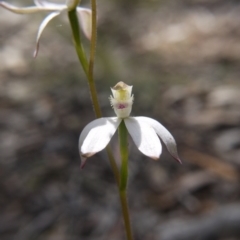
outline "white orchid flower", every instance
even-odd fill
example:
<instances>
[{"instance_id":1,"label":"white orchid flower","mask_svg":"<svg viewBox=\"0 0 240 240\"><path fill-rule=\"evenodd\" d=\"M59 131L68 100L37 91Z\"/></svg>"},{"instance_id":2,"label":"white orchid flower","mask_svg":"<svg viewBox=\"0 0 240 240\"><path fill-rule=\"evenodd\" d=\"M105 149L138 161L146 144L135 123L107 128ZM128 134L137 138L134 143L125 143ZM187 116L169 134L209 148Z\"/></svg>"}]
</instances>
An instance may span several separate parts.
<instances>
[{"instance_id":1,"label":"white orchid flower","mask_svg":"<svg viewBox=\"0 0 240 240\"><path fill-rule=\"evenodd\" d=\"M81 168L83 168L87 158L104 149L110 141L122 121L124 122L128 131L139 150L145 155L155 160L159 159L162 149L161 143L158 137L164 142L168 151L177 161L181 163L181 161L178 155L177 148L175 140L169 131L161 124L152 118L146 117L130 117L133 102L132 87L122 82L120 82L111 89L113 96L110 96L110 102L117 116L118 117L108 117L96 119L88 124L83 130L80 135L79 142L79 148L81 159Z\"/></svg>"},{"instance_id":2,"label":"white orchid flower","mask_svg":"<svg viewBox=\"0 0 240 240\"><path fill-rule=\"evenodd\" d=\"M70 11L76 4L76 0L75 1L69 0L66 1L66 4L59 4L53 3L43 0L34 0L35 6L25 7L16 7L13 5L9 3L2 1L0 1L0 6L14 13L21 14L28 14L42 12L52 12L48 15L47 15L40 25L38 31L36 41L36 47L34 53L34 57L36 57L39 49L39 42L42 35L43 31L49 22L54 18L60 14L65 11ZM90 9L79 7L76 8L80 23L83 32L88 39L92 38L91 37L91 17L92 13Z\"/></svg>"}]
</instances>

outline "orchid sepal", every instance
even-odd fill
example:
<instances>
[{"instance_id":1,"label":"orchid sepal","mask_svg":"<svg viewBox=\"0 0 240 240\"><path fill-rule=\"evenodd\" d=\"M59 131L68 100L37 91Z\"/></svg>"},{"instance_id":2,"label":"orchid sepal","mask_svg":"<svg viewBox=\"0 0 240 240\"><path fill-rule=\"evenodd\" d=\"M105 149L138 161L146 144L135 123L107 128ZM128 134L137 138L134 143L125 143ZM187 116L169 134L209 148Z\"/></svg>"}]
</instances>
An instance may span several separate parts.
<instances>
[{"instance_id":1,"label":"orchid sepal","mask_svg":"<svg viewBox=\"0 0 240 240\"><path fill-rule=\"evenodd\" d=\"M118 127L121 121L121 120L115 117L110 117L112 118L100 118L95 120L91 122L85 127L81 133L79 140L79 147L80 155L83 159L91 156L105 148L111 139Z\"/></svg>"},{"instance_id":2,"label":"orchid sepal","mask_svg":"<svg viewBox=\"0 0 240 240\"><path fill-rule=\"evenodd\" d=\"M44 30L50 21L54 18L60 14L60 12L53 12L49 14L42 22L39 27L36 40L36 45L35 50L33 54L33 57L36 58L39 50L39 45L40 39Z\"/></svg>"},{"instance_id":3,"label":"orchid sepal","mask_svg":"<svg viewBox=\"0 0 240 240\"><path fill-rule=\"evenodd\" d=\"M171 133L160 123L157 121L151 118L147 117L136 117L136 119L143 121L150 125L152 127L163 142L165 145L168 151L174 159L175 159L181 164L183 163L179 157L177 149L177 145L175 140Z\"/></svg>"},{"instance_id":4,"label":"orchid sepal","mask_svg":"<svg viewBox=\"0 0 240 240\"><path fill-rule=\"evenodd\" d=\"M145 121L139 121L137 118L133 117L128 117L130 118L125 118L124 121L128 131L137 147L143 154L155 160L158 160L162 151L162 149L160 141L157 135L152 127L144 122Z\"/></svg>"}]
</instances>

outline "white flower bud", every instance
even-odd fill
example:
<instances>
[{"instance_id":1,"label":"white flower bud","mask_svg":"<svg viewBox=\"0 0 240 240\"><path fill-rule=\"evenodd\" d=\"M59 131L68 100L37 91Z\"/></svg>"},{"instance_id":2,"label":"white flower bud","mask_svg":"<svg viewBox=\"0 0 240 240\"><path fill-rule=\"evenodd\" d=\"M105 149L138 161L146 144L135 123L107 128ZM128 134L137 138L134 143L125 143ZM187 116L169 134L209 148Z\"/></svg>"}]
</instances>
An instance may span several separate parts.
<instances>
[{"instance_id":1,"label":"white flower bud","mask_svg":"<svg viewBox=\"0 0 240 240\"><path fill-rule=\"evenodd\" d=\"M133 99L133 95L131 95L132 90L132 86L129 86L123 82L119 82L112 88L111 89L113 96L110 96L110 102L118 118L124 118L129 117L130 114L132 109Z\"/></svg>"}]
</instances>

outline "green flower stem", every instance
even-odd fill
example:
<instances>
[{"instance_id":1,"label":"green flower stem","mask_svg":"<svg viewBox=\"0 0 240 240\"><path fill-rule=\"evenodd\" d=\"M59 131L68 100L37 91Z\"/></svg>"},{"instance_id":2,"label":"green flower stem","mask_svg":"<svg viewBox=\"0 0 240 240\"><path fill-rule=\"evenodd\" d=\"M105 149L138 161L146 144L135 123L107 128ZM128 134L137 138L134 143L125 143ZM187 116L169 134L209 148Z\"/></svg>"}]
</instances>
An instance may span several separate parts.
<instances>
[{"instance_id":1,"label":"green flower stem","mask_svg":"<svg viewBox=\"0 0 240 240\"><path fill-rule=\"evenodd\" d=\"M72 31L73 36L74 44L77 54L77 55L85 73L88 77L88 63L87 58L81 43L79 25L78 19L75 7L74 9L68 12L68 15Z\"/></svg>"},{"instance_id":2,"label":"green flower stem","mask_svg":"<svg viewBox=\"0 0 240 240\"><path fill-rule=\"evenodd\" d=\"M121 160L120 180L120 184L119 189L120 187L120 191L122 191L126 190L127 186L128 174L128 132L126 127L124 121L122 121L118 129L119 139L120 148Z\"/></svg>"},{"instance_id":3,"label":"green flower stem","mask_svg":"<svg viewBox=\"0 0 240 240\"><path fill-rule=\"evenodd\" d=\"M106 148L109 160L112 170L114 174L115 179L118 186L119 186L120 182L120 179L118 167L115 160L111 150L110 146L109 144Z\"/></svg>"},{"instance_id":4,"label":"green flower stem","mask_svg":"<svg viewBox=\"0 0 240 240\"><path fill-rule=\"evenodd\" d=\"M127 239L129 240L133 240L130 221L128 205L127 200L127 191L128 171L128 132L126 127L124 121L122 121L118 129L121 159L120 181L119 188L120 198L122 207L122 211L125 225Z\"/></svg>"},{"instance_id":5,"label":"green flower stem","mask_svg":"<svg viewBox=\"0 0 240 240\"><path fill-rule=\"evenodd\" d=\"M92 30L90 46L89 69L88 67L88 81L90 92L91 92L92 100L93 103L96 116L98 118L102 117L101 109L99 103L97 96L97 93L95 85L94 76L94 64L96 48L97 36L97 17L96 0L92 0L91 2L92 10Z\"/></svg>"},{"instance_id":6,"label":"green flower stem","mask_svg":"<svg viewBox=\"0 0 240 240\"><path fill-rule=\"evenodd\" d=\"M129 213L128 205L127 200L127 194L126 190L124 191L120 191L120 197L122 209L122 212L124 220L125 228L126 232L127 240L133 240L133 236L132 233L130 220Z\"/></svg>"},{"instance_id":7,"label":"green flower stem","mask_svg":"<svg viewBox=\"0 0 240 240\"><path fill-rule=\"evenodd\" d=\"M93 72L94 68L94 64L96 48L97 36L97 21L96 16L97 16L96 12L97 12L96 4L96 0L91 0L92 12L92 26L91 43L90 50L89 67L89 81L94 82Z\"/></svg>"}]
</instances>

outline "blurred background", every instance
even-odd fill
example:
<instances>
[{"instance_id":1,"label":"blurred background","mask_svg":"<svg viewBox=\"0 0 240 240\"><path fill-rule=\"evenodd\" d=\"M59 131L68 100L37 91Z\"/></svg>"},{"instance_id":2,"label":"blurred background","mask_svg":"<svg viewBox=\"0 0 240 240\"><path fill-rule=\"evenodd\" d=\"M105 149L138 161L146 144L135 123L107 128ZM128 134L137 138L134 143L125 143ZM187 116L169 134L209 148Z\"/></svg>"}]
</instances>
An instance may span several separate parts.
<instances>
[{"instance_id":1,"label":"blurred background","mask_svg":"<svg viewBox=\"0 0 240 240\"><path fill-rule=\"evenodd\" d=\"M98 45L96 57L95 79L104 116L114 116L109 103L110 87L122 80L132 86L135 99L132 114L136 116L147 116L156 119L166 126L175 137L183 166L172 160L165 148L159 162L154 161L142 155L130 141L130 154L129 201L133 230L136 240L240 240L240 193L239 178L240 156L240 23L240 2L236 0L150 0L146 1L140 0L100 0L98 4ZM104 151L89 159L83 171L79 169L80 163L78 148L78 137L85 124L95 119L84 74L78 62L72 43L71 33L66 14L54 19L44 31L40 44L40 52L36 59L32 58L38 26L46 14L20 15L11 13L1 8L0 13L0 229L0 240L124 240L125 236L116 184ZM13 1L9 2L19 6L33 5L31 0ZM117 137L111 143L115 155L119 162ZM89 1L85 0L81 5L89 6ZM84 39L84 45L88 47L88 42Z\"/></svg>"}]
</instances>

